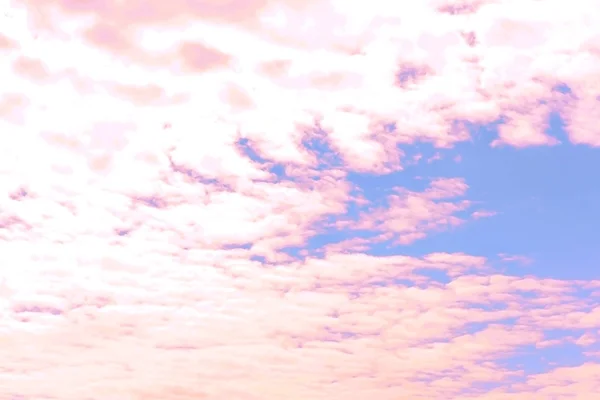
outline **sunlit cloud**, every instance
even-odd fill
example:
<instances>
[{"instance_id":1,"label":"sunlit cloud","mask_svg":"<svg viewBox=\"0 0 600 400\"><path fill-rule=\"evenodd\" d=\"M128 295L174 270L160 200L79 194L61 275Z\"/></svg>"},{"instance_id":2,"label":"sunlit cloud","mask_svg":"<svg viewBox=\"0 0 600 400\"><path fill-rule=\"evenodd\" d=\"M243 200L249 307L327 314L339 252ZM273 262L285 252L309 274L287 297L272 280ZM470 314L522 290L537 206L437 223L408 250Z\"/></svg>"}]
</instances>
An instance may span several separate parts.
<instances>
[{"instance_id":1,"label":"sunlit cloud","mask_svg":"<svg viewBox=\"0 0 600 400\"><path fill-rule=\"evenodd\" d=\"M536 236L565 223L536 216L554 198L566 209L593 212L591 182L555 189L558 168L543 174L545 198L534 204L517 193L538 184L523 177L540 169L537 158L568 146L595 152L600 145L600 18L591 1L492 1L354 2L313 0L147 1L18 0L2 6L0 17L0 72L4 89L0 94L0 345L0 398L113 399L474 399L592 399L599 390L600 280L544 273L545 258L531 249ZM560 267L568 272L578 269L588 244L569 241L561 227L568 263ZM497 155L508 173L491 175L483 164ZM514 182L512 197L505 197L500 180L508 174ZM512 249L494 234L502 230L519 239ZM489 156L473 157L467 148L478 145ZM526 239L514 228L517 211L528 218L518 225ZM511 166L528 157L528 166L515 173Z\"/></svg>"}]
</instances>

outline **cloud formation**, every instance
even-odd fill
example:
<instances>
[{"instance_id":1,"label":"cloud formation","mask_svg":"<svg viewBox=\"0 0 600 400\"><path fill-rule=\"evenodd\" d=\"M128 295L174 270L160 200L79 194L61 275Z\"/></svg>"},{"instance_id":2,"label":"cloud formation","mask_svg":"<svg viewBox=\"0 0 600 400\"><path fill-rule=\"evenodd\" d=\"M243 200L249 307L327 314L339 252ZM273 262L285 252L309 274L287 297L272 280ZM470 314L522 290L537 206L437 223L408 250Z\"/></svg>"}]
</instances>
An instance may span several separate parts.
<instances>
[{"instance_id":1,"label":"cloud formation","mask_svg":"<svg viewBox=\"0 0 600 400\"><path fill-rule=\"evenodd\" d=\"M0 399L344 399L592 399L599 390L600 281L553 278L509 272L498 265L534 263L532 257L505 252L500 243L492 252L457 250L455 243L421 252L414 250L417 243L504 216L470 194L472 183L459 174L422 172L443 158L461 161L460 146L485 139L494 152L573 145L600 148L600 20L591 1L432 0L419 2L290 0L214 1L20 0L4 5L0 33L2 92L0 96L0 322ZM545 363L544 352L559 348L582 353L582 363ZM544 368L536 371L514 361L525 354L543 360ZM566 137L556 137L551 125L554 116L560 116ZM435 156L422 156L424 145L434 149Z\"/></svg>"}]
</instances>

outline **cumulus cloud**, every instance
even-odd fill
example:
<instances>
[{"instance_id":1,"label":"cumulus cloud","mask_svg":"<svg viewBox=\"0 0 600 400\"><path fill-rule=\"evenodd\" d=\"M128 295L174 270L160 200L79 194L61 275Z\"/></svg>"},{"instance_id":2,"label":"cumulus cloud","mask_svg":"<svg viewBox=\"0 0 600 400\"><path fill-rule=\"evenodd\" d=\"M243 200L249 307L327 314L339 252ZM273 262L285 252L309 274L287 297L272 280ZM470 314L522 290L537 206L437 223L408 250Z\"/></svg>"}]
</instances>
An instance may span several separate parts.
<instances>
[{"instance_id":1,"label":"cumulus cloud","mask_svg":"<svg viewBox=\"0 0 600 400\"><path fill-rule=\"evenodd\" d=\"M441 248L418 255L408 249L431 235L452 231L497 212L473 208L468 181L460 176L429 176L418 189L396 181L375 200L351 176L378 178L408 171L421 157L406 154L416 144L433 146L433 162L460 143L474 140L476 126L497 126L486 133L491 147L560 146L563 140L580 145L600 147L600 39L600 21L589 1L491 1L355 2L311 0L143 1L20 0L6 6L0 29L2 92L0 96L0 307L1 398L112 399L478 399L592 398L598 391L598 292L581 297L582 286L598 289L598 282L501 275L486 256ZM568 343L586 349L586 362L531 374L504 361L528 347L551 348ZM548 117L555 112L562 117L568 138L559 140L548 132ZM580 334L556 339L547 332L567 325ZM524 256L500 254L502 261L528 263ZM395 254L379 254L385 245Z\"/></svg>"}]
</instances>

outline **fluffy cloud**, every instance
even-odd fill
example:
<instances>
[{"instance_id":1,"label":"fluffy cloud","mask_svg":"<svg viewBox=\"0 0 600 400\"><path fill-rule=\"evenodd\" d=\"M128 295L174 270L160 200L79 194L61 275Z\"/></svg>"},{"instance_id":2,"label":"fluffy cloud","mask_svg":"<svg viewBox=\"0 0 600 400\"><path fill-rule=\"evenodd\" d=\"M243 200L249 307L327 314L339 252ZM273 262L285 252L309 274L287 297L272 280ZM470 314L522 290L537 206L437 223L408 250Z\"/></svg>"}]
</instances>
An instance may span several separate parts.
<instances>
[{"instance_id":1,"label":"fluffy cloud","mask_svg":"<svg viewBox=\"0 0 600 400\"><path fill-rule=\"evenodd\" d=\"M0 324L0 398L113 399L460 399L591 399L598 390L599 282L499 274L489 256L440 249L418 255L408 252L410 245L429 237L497 214L469 197L469 182L459 176L427 176L420 190L395 182L375 200L351 179L354 173L378 179L417 165L421 155L409 160L409 149L424 143L441 152L475 139L477 126L495 125L492 147L559 146L561 141L547 131L549 115L561 114L570 143L599 147L600 73L600 23L592 1L533 1L334 2L289 0L217 1L20 0L4 6L0 44L3 91L0 95L0 262ZM586 362L532 374L505 361L530 347L549 348L567 343L583 348ZM500 260L531 264L528 257L500 254ZM549 332L567 327L577 333L553 337ZM393 254L377 254L376 246L391 246Z\"/></svg>"}]
</instances>

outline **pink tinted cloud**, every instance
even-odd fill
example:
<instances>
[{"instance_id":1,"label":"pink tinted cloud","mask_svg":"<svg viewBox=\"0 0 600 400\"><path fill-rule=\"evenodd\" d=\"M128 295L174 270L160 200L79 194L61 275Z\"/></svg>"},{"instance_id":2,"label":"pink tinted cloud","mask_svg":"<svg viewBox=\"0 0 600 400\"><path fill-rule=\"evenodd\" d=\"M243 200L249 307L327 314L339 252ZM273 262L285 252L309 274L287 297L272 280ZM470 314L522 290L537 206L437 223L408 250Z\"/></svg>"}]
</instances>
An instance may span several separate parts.
<instances>
[{"instance_id":1,"label":"pink tinted cloud","mask_svg":"<svg viewBox=\"0 0 600 400\"><path fill-rule=\"evenodd\" d=\"M476 210L478 211L474 211L471 215L472 218L477 219L485 218L490 217L497 215L497 212L488 210Z\"/></svg>"},{"instance_id":2,"label":"pink tinted cloud","mask_svg":"<svg viewBox=\"0 0 600 400\"><path fill-rule=\"evenodd\" d=\"M13 67L14 73L21 76L25 79L41 83L49 78L51 75L44 63L40 60L27 57L20 57L14 62Z\"/></svg>"},{"instance_id":3,"label":"pink tinted cloud","mask_svg":"<svg viewBox=\"0 0 600 400\"><path fill-rule=\"evenodd\" d=\"M357 219L348 219L340 218L335 224L338 229L345 230L367 230L380 234L372 239L376 242L388 239L400 244L408 244L425 237L428 232L442 230L463 223L463 219L454 215L469 208L470 201L457 199L465 194L468 187L462 179L453 178L451 179L436 179L432 181L429 188L422 192L413 192L400 187L394 188L394 194L387 196L387 205L382 207L371 206L368 210L360 213Z\"/></svg>"},{"instance_id":4,"label":"pink tinted cloud","mask_svg":"<svg viewBox=\"0 0 600 400\"><path fill-rule=\"evenodd\" d=\"M201 73L209 70L227 65L230 59L227 55L215 49L213 49L201 43L186 42L182 44L179 51L181 59L186 67L195 72Z\"/></svg>"},{"instance_id":5,"label":"pink tinted cloud","mask_svg":"<svg viewBox=\"0 0 600 400\"><path fill-rule=\"evenodd\" d=\"M409 165L399 147L427 141L441 153L472 136L459 121L482 124L502 119L494 144L519 147L555 144L545 133L547 113L558 110L564 118L571 143L599 145L595 120L598 22L586 3L540 2L431 1L418 4L378 1L362 5L313 1L64 1L19 1L27 14L16 12L0 38L0 50L22 49L1 71L7 89L0 98L1 134L0 258L2 262L0 345L0 397L123 399L419 399L503 399L592 398L598 391L597 334L600 327L596 293L584 299L576 295L582 282L501 275L484 256L439 250L419 256L375 256L368 253L375 244L409 245L433 233L466 223L467 211L474 218L489 216L488 210L471 210L467 181L461 178L432 178L423 190L395 187L380 204L357 195L348 173L387 174ZM525 346L552 347L570 342L587 350L586 362L575 367L548 366L547 372L532 375L502 363ZM336 227L344 238L317 248L310 241ZM588 332L552 340L545 331L566 326ZM551 89L560 82L571 86L572 95L558 96ZM306 145L311 140L319 142L328 154ZM433 278L431 270L447 277L448 283ZM504 261L525 261L517 256L501 255ZM348 212L353 204L361 207L355 218Z\"/></svg>"},{"instance_id":6,"label":"pink tinted cloud","mask_svg":"<svg viewBox=\"0 0 600 400\"><path fill-rule=\"evenodd\" d=\"M527 265L533 263L533 259L529 257L522 255L514 255L502 253L498 255L500 257L502 261L509 262L513 262L518 263L523 265Z\"/></svg>"},{"instance_id":7,"label":"pink tinted cloud","mask_svg":"<svg viewBox=\"0 0 600 400\"><path fill-rule=\"evenodd\" d=\"M2 34L0 34L0 50L5 51L11 50L17 47L17 42L10 38Z\"/></svg>"}]
</instances>

